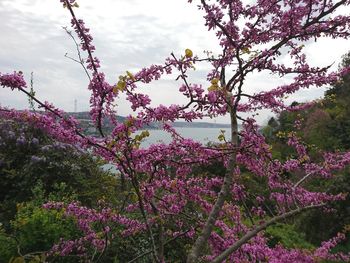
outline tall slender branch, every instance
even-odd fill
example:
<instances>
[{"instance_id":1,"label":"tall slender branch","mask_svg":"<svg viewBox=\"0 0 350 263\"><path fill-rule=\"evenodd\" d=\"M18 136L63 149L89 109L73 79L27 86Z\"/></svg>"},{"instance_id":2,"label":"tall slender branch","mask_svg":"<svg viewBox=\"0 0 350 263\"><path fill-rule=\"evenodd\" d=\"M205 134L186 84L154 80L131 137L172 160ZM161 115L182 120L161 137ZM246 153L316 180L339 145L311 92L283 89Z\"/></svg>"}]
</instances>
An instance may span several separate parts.
<instances>
[{"instance_id":1,"label":"tall slender branch","mask_svg":"<svg viewBox=\"0 0 350 263\"><path fill-rule=\"evenodd\" d=\"M235 166L236 158L236 154L235 152L230 155L228 167L227 171L225 175L223 184L222 185L216 201L199 236L196 240L187 258L187 263L194 263L198 262L198 259L203 252L214 227L216 221L223 206L225 200L230 190L233 181L233 177ZM238 145L238 125L237 121L236 114L233 110L233 105L229 105L231 124L231 143L234 147ZM231 92L226 95L230 97ZM228 97L228 101L232 100Z\"/></svg>"},{"instance_id":2,"label":"tall slender branch","mask_svg":"<svg viewBox=\"0 0 350 263\"><path fill-rule=\"evenodd\" d=\"M103 82L98 73L97 67L95 63L92 55L92 51L89 47L87 38L80 25L76 17L71 5L68 0L65 0L66 5L71 14L73 20L76 26L76 27L84 41L93 70L95 72L97 79L102 86ZM102 130L102 108L106 94L105 91L101 96L101 100L99 105L99 109L97 121L97 128L102 137L104 137L104 134Z\"/></svg>"}]
</instances>

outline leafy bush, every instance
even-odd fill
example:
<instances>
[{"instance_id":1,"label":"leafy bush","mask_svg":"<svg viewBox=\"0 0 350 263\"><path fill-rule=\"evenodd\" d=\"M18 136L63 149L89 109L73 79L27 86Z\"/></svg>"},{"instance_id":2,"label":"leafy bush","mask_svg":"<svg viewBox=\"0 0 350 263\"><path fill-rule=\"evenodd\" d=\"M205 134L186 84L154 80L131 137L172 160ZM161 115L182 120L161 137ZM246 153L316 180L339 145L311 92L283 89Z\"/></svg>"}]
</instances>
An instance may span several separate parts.
<instances>
[{"instance_id":1,"label":"leafy bush","mask_svg":"<svg viewBox=\"0 0 350 263\"><path fill-rule=\"evenodd\" d=\"M38 129L23 123L16 123L0 119L0 174L1 178L0 183L0 222L2 222L7 226L10 219L12 219L16 211L16 204L31 200L33 197L32 188L40 182L46 194L55 192L54 186L63 183L66 185L66 191L75 192L79 201L86 205L91 205L96 204L99 199L107 198L111 202L116 202L116 192L117 179L110 174L102 170L100 161L94 158L89 154L81 151L66 144L57 142Z\"/></svg>"},{"instance_id":2,"label":"leafy bush","mask_svg":"<svg viewBox=\"0 0 350 263\"><path fill-rule=\"evenodd\" d=\"M41 206L49 199L67 201L77 197L73 194L68 192L64 184L52 186L56 194L50 193L48 199L45 197L47 195L43 189L43 185L40 181L32 190L33 200L25 203L17 203L16 208L17 212L13 220L11 220L7 231L1 228L0 237L0 251L0 259L7 263L10 259L15 260L17 257L36 260L36 256L45 256L46 251L50 250L53 245L58 242L61 238L66 239L70 239L76 237L79 233L72 219L64 218L62 213L45 209Z\"/></svg>"},{"instance_id":3,"label":"leafy bush","mask_svg":"<svg viewBox=\"0 0 350 263\"><path fill-rule=\"evenodd\" d=\"M304 234L297 231L293 225L279 223L274 225L267 228L266 233L269 237L269 241L268 244L273 247L278 244L282 244L284 247L289 248L312 249L314 246L305 240L305 236Z\"/></svg>"}]
</instances>

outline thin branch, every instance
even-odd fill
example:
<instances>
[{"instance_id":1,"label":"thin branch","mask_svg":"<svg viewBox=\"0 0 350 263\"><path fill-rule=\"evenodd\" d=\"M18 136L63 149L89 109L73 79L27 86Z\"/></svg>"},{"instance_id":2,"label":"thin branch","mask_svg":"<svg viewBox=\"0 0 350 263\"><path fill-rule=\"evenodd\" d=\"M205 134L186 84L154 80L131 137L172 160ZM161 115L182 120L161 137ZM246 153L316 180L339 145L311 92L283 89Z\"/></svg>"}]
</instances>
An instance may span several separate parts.
<instances>
[{"instance_id":1,"label":"thin branch","mask_svg":"<svg viewBox=\"0 0 350 263\"><path fill-rule=\"evenodd\" d=\"M87 69L84 64L84 61L81 55L81 54L80 50L79 45L73 35L71 31L70 31L65 27L62 28L66 31L66 32L72 39L76 46L77 53L79 60L75 59L71 57L66 53L65 56L66 57L76 62L82 66L90 82L91 82L91 78Z\"/></svg>"},{"instance_id":2,"label":"thin branch","mask_svg":"<svg viewBox=\"0 0 350 263\"><path fill-rule=\"evenodd\" d=\"M152 247L152 251L151 252L155 261L158 262L159 262L159 260L157 256L157 247L156 247L153 235L153 232L148 220L145 210L140 191L139 186L137 179L133 176L131 181L134 189L136 193L138 199L139 207L141 214L145 222L146 227L148 232Z\"/></svg>"},{"instance_id":3,"label":"thin branch","mask_svg":"<svg viewBox=\"0 0 350 263\"><path fill-rule=\"evenodd\" d=\"M224 261L226 259L234 252L238 249L244 244L246 243L260 232L265 229L269 226L277 222L288 218L308 210L313 209L324 207L326 204L322 203L322 204L306 206L306 207L296 209L275 217L271 219L252 230L247 233L223 252L210 263L220 263Z\"/></svg>"},{"instance_id":4,"label":"thin branch","mask_svg":"<svg viewBox=\"0 0 350 263\"><path fill-rule=\"evenodd\" d=\"M95 63L93 58L91 49L89 47L87 38L80 25L76 17L71 5L68 0L64 0L67 7L70 12L75 25L80 34L84 41L93 70L95 72L97 79L100 83L102 85L103 83L98 73L97 67ZM105 91L101 96L101 101L99 105L99 109L97 121L97 128L102 137L104 137L104 134L102 130L102 108L106 94Z\"/></svg>"},{"instance_id":5,"label":"thin branch","mask_svg":"<svg viewBox=\"0 0 350 263\"><path fill-rule=\"evenodd\" d=\"M172 238L165 242L164 241L164 246L174 241L180 237L184 236L185 235L190 231L193 229L189 229ZM131 263L136 261L141 258L153 252L153 250L149 250L143 253L131 260L126 263Z\"/></svg>"},{"instance_id":6,"label":"thin branch","mask_svg":"<svg viewBox=\"0 0 350 263\"><path fill-rule=\"evenodd\" d=\"M309 173L307 174L296 183L294 184L293 189L294 190L308 178L312 173Z\"/></svg>"}]
</instances>

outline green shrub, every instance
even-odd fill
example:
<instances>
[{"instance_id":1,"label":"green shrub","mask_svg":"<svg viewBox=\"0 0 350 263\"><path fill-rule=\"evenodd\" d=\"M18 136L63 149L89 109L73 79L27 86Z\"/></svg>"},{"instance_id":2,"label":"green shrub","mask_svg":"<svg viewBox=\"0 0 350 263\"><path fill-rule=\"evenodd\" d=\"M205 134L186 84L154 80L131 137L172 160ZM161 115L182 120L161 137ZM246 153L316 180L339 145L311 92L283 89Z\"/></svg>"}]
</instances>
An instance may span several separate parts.
<instances>
[{"instance_id":1,"label":"green shrub","mask_svg":"<svg viewBox=\"0 0 350 263\"><path fill-rule=\"evenodd\" d=\"M286 224L278 223L267 228L265 233L266 233L269 238L269 240L268 244L272 247L273 247L280 243L285 247L288 248L299 248L310 249L314 248L314 246L306 241L305 239L305 235L301 233L296 231L292 225Z\"/></svg>"}]
</instances>

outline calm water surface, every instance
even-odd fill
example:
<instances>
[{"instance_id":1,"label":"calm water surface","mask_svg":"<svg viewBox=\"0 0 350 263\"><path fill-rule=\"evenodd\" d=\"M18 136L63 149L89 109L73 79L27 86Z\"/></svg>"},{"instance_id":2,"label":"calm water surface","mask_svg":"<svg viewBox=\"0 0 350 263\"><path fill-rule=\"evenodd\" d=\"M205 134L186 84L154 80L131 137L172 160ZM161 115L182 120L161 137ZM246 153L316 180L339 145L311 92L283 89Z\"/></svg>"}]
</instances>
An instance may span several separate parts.
<instances>
[{"instance_id":1,"label":"calm water surface","mask_svg":"<svg viewBox=\"0 0 350 263\"><path fill-rule=\"evenodd\" d=\"M218 137L220 133L220 129L225 131L226 140L230 140L230 134L229 129L225 128L175 128L178 133L185 138L189 138L202 143L205 144L209 142L219 142ZM157 143L167 143L171 142L171 135L163 130L149 130L150 136L144 140L141 146L143 147L147 147L152 144Z\"/></svg>"}]
</instances>

